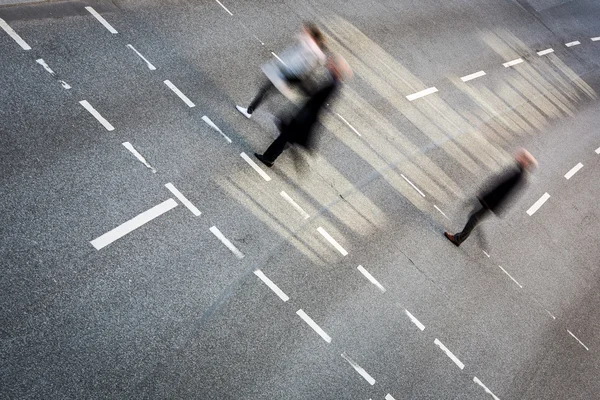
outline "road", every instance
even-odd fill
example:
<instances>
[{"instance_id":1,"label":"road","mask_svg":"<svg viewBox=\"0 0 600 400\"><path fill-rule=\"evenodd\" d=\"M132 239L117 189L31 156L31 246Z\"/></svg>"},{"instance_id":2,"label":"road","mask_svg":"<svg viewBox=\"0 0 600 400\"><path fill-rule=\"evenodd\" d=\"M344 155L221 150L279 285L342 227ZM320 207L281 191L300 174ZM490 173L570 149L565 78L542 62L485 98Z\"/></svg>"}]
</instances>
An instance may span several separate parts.
<instances>
[{"instance_id":1,"label":"road","mask_svg":"<svg viewBox=\"0 0 600 400\"><path fill-rule=\"evenodd\" d=\"M387 0L209 1L88 0L16 5L0 8L0 193L2 278L0 284L0 397L9 399L94 398L309 399L594 399L600 391L600 304L598 263L600 154L600 4L593 1L394 1ZM248 120L234 109L250 101L261 80L260 65L289 44L305 19L322 25L330 48L346 57L355 74L324 116L316 154L304 157L303 168L286 152L270 170L253 158L274 138L272 115L291 108L276 96ZM527 188L502 218L492 218L459 249L443 238L443 230L458 231L466 221L469 202L486 180L510 164L512 151L520 145L530 150L540 163Z\"/></svg>"}]
</instances>

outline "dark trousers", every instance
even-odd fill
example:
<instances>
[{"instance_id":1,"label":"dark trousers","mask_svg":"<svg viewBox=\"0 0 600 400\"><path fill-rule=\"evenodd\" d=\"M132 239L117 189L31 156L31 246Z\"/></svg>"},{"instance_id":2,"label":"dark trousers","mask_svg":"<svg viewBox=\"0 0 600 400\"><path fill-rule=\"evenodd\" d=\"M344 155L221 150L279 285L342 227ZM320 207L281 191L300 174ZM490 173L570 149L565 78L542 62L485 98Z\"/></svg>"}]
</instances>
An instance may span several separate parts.
<instances>
[{"instance_id":1,"label":"dark trousers","mask_svg":"<svg viewBox=\"0 0 600 400\"><path fill-rule=\"evenodd\" d=\"M281 133L272 143L263 154L263 157L270 162L274 162L277 157L282 153L286 146L287 142L287 135Z\"/></svg>"},{"instance_id":2,"label":"dark trousers","mask_svg":"<svg viewBox=\"0 0 600 400\"><path fill-rule=\"evenodd\" d=\"M250 104L247 108L247 113L252 114L266 98L270 96L276 88L271 81L267 79L263 84L254 98ZM309 90L305 86L300 78L293 76L286 76L285 79L288 85L293 85L299 87L305 94L309 94Z\"/></svg>"},{"instance_id":3,"label":"dark trousers","mask_svg":"<svg viewBox=\"0 0 600 400\"><path fill-rule=\"evenodd\" d=\"M454 235L454 239L459 243L461 243L468 238L472 231L481 221L484 218L488 215L490 211L488 208L481 206L477 207L479 208L475 208L471 214L467 223L461 232Z\"/></svg>"}]
</instances>

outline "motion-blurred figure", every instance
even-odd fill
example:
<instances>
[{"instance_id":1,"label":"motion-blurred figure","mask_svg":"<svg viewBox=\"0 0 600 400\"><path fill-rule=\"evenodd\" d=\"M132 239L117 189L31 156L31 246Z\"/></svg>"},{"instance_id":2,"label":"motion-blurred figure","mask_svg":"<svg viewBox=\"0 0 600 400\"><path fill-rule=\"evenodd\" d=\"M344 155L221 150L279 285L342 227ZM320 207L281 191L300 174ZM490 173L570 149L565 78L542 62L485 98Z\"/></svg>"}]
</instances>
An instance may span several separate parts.
<instances>
[{"instance_id":1,"label":"motion-blurred figure","mask_svg":"<svg viewBox=\"0 0 600 400\"><path fill-rule=\"evenodd\" d=\"M326 67L329 75L328 80L300 109L295 115L288 120L280 123L280 135L269 147L263 155L255 153L255 156L263 163L271 168L275 160L283 151L287 143L295 143L311 151L313 146L313 131L322 110L332 96L338 90L343 79L348 78L353 74L348 64L342 56L333 56L328 59Z\"/></svg>"},{"instance_id":2,"label":"motion-blurred figure","mask_svg":"<svg viewBox=\"0 0 600 400\"><path fill-rule=\"evenodd\" d=\"M324 37L318 27L311 23L305 23L302 31L298 38L298 42L285 50L278 59L276 58L263 65L262 69L266 76L266 81L248 107L235 106L241 113L249 119L255 110L276 88L289 99L294 99L294 93L291 89L291 86L296 86L308 95L308 91L304 85L306 77L319 65L323 65L326 61L326 57L323 51L325 47Z\"/></svg>"},{"instance_id":3,"label":"motion-blurred figure","mask_svg":"<svg viewBox=\"0 0 600 400\"><path fill-rule=\"evenodd\" d=\"M527 171L531 171L537 167L537 160L526 150L520 147L515 154L515 166L494 180L497 182L489 191L483 193L477 198L480 204L472 212L467 223L462 231L453 235L447 232L443 232L446 238L458 247L463 241L467 239L472 231L484 217L486 217L490 212L495 213L501 212L508 199L514 195L517 189L521 187L526 180L526 175Z\"/></svg>"}]
</instances>

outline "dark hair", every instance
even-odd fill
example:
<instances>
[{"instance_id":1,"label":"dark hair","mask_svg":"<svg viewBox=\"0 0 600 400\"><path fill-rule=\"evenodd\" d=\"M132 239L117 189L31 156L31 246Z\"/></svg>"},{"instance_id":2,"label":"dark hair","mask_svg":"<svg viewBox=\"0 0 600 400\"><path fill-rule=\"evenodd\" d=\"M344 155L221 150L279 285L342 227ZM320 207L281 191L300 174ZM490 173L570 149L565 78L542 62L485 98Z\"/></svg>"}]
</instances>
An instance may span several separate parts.
<instances>
[{"instance_id":1,"label":"dark hair","mask_svg":"<svg viewBox=\"0 0 600 400\"><path fill-rule=\"evenodd\" d=\"M321 31L314 23L310 22L305 22L304 25L305 28L318 45L321 47L324 45L325 40L323 35Z\"/></svg>"}]
</instances>

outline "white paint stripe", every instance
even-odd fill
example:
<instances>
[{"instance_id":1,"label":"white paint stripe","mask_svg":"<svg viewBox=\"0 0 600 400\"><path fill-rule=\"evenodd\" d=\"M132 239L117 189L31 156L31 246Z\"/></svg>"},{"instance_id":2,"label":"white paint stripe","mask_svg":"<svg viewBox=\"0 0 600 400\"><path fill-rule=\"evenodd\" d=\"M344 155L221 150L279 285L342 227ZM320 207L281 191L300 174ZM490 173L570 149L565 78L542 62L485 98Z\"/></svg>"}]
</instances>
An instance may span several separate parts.
<instances>
[{"instance_id":1,"label":"white paint stripe","mask_svg":"<svg viewBox=\"0 0 600 400\"><path fill-rule=\"evenodd\" d=\"M595 152L596 154L600 154L600 147L596 149Z\"/></svg>"},{"instance_id":2,"label":"white paint stripe","mask_svg":"<svg viewBox=\"0 0 600 400\"><path fill-rule=\"evenodd\" d=\"M127 47L133 50L147 65L150 70L156 70L156 67L152 64L138 51L130 44L127 44Z\"/></svg>"},{"instance_id":3,"label":"white paint stripe","mask_svg":"<svg viewBox=\"0 0 600 400\"><path fill-rule=\"evenodd\" d=\"M44 60L40 58L35 61L39 64L48 72L53 76L56 76L55 72L52 70ZM71 86L64 81L63 80L59 80L64 89L71 89Z\"/></svg>"},{"instance_id":4,"label":"white paint stripe","mask_svg":"<svg viewBox=\"0 0 600 400\"><path fill-rule=\"evenodd\" d=\"M327 241L331 244L345 257L348 253L340 244L321 227L318 227L317 230Z\"/></svg>"},{"instance_id":5,"label":"white paint stripe","mask_svg":"<svg viewBox=\"0 0 600 400\"><path fill-rule=\"evenodd\" d=\"M177 206L177 203L172 199L168 199L162 203L140 214L90 242L97 250L99 250L105 247L136 229L140 227Z\"/></svg>"},{"instance_id":6,"label":"white paint stripe","mask_svg":"<svg viewBox=\"0 0 600 400\"><path fill-rule=\"evenodd\" d=\"M490 256L486 251L482 250L485 255L489 258L490 258Z\"/></svg>"},{"instance_id":7,"label":"white paint stripe","mask_svg":"<svg viewBox=\"0 0 600 400\"><path fill-rule=\"evenodd\" d=\"M23 50L31 50L31 48L4 20L0 18L0 25L3 29L12 39L16 41Z\"/></svg>"},{"instance_id":8,"label":"white paint stripe","mask_svg":"<svg viewBox=\"0 0 600 400\"><path fill-rule=\"evenodd\" d=\"M377 381L371 376L359 365L348 356L344 353L342 353L341 356L343 358L365 379L370 385L374 385Z\"/></svg>"},{"instance_id":9,"label":"white paint stripe","mask_svg":"<svg viewBox=\"0 0 600 400\"><path fill-rule=\"evenodd\" d=\"M405 308L405 312L406 314L415 325L422 331L424 331L425 327L422 323L407 310Z\"/></svg>"},{"instance_id":10,"label":"white paint stripe","mask_svg":"<svg viewBox=\"0 0 600 400\"><path fill-rule=\"evenodd\" d=\"M224 10L232 16L234 15L218 0L215 0Z\"/></svg>"},{"instance_id":11,"label":"white paint stripe","mask_svg":"<svg viewBox=\"0 0 600 400\"><path fill-rule=\"evenodd\" d=\"M409 101L413 101L419 98L438 92L438 90L435 86L430 88L426 89L410 95L406 96L406 97Z\"/></svg>"},{"instance_id":12,"label":"white paint stripe","mask_svg":"<svg viewBox=\"0 0 600 400\"><path fill-rule=\"evenodd\" d=\"M566 48L567 47L571 47L582 44L579 42L581 41L571 41L573 42L565 43Z\"/></svg>"},{"instance_id":13,"label":"white paint stripe","mask_svg":"<svg viewBox=\"0 0 600 400\"><path fill-rule=\"evenodd\" d=\"M442 214L445 218L449 219L449 217L436 205L434 205L434 208Z\"/></svg>"},{"instance_id":14,"label":"white paint stripe","mask_svg":"<svg viewBox=\"0 0 600 400\"><path fill-rule=\"evenodd\" d=\"M280 62L285 66L287 67L287 65L276 53L272 52L270 53Z\"/></svg>"},{"instance_id":15,"label":"white paint stripe","mask_svg":"<svg viewBox=\"0 0 600 400\"><path fill-rule=\"evenodd\" d=\"M506 68L519 64L523 62L523 60L522 58L518 58L518 59L513 60L503 63L503 66Z\"/></svg>"},{"instance_id":16,"label":"white paint stripe","mask_svg":"<svg viewBox=\"0 0 600 400\"><path fill-rule=\"evenodd\" d=\"M544 310L549 314L552 319L556 320L556 317L546 309Z\"/></svg>"},{"instance_id":17,"label":"white paint stripe","mask_svg":"<svg viewBox=\"0 0 600 400\"><path fill-rule=\"evenodd\" d=\"M213 129L220 133L226 140L228 143L232 143L232 140L220 130L216 124L214 124L210 118L205 115L205 116L202 117L202 120L206 123Z\"/></svg>"},{"instance_id":18,"label":"white paint stripe","mask_svg":"<svg viewBox=\"0 0 600 400\"><path fill-rule=\"evenodd\" d=\"M172 183L168 183L164 186L169 190L179 199L181 203L185 206L196 216L200 216L201 212L181 193L178 189L176 189Z\"/></svg>"},{"instance_id":19,"label":"white paint stripe","mask_svg":"<svg viewBox=\"0 0 600 400\"><path fill-rule=\"evenodd\" d=\"M271 180L270 176L265 173L250 157L243 152L240 155L265 181L269 181Z\"/></svg>"},{"instance_id":20,"label":"white paint stripe","mask_svg":"<svg viewBox=\"0 0 600 400\"><path fill-rule=\"evenodd\" d=\"M377 287L380 291L385 292L386 290L367 270L361 265L360 264L357 268L369 281Z\"/></svg>"},{"instance_id":21,"label":"white paint stripe","mask_svg":"<svg viewBox=\"0 0 600 400\"><path fill-rule=\"evenodd\" d=\"M63 88L69 90L67 89L71 89L71 86L69 84L62 80L59 80L59 81L63 87Z\"/></svg>"},{"instance_id":22,"label":"white paint stripe","mask_svg":"<svg viewBox=\"0 0 600 400\"><path fill-rule=\"evenodd\" d=\"M245 255L233 245L233 243L226 238L216 226L211 226L210 230L228 249L234 253L234 254L238 259L242 259Z\"/></svg>"},{"instance_id":23,"label":"white paint stripe","mask_svg":"<svg viewBox=\"0 0 600 400\"><path fill-rule=\"evenodd\" d=\"M107 30L113 34L117 34L118 33L104 18L91 7L90 8L89 6L84 8L97 19Z\"/></svg>"},{"instance_id":24,"label":"white paint stripe","mask_svg":"<svg viewBox=\"0 0 600 400\"><path fill-rule=\"evenodd\" d=\"M304 219L308 219L310 217L308 213L299 206L285 191L281 191L280 194L294 209L300 213Z\"/></svg>"},{"instance_id":25,"label":"white paint stripe","mask_svg":"<svg viewBox=\"0 0 600 400\"><path fill-rule=\"evenodd\" d=\"M125 142L121 144L127 149L141 162L154 173L156 173L156 171L146 160L131 144L130 142Z\"/></svg>"},{"instance_id":26,"label":"white paint stripe","mask_svg":"<svg viewBox=\"0 0 600 400\"><path fill-rule=\"evenodd\" d=\"M388 393L385 397L385 400L395 400L395 399L392 395Z\"/></svg>"},{"instance_id":27,"label":"white paint stripe","mask_svg":"<svg viewBox=\"0 0 600 400\"><path fill-rule=\"evenodd\" d=\"M401 173L401 177L407 181L422 197L425 197L425 194L419 189L407 178L402 174Z\"/></svg>"},{"instance_id":28,"label":"white paint stripe","mask_svg":"<svg viewBox=\"0 0 600 400\"><path fill-rule=\"evenodd\" d=\"M554 52L555 51L551 48L550 48L537 52L538 56L541 56L549 54Z\"/></svg>"},{"instance_id":29,"label":"white paint stripe","mask_svg":"<svg viewBox=\"0 0 600 400\"><path fill-rule=\"evenodd\" d=\"M571 170L564 175L564 177L568 180L583 167L583 164L581 163L576 164Z\"/></svg>"},{"instance_id":30,"label":"white paint stripe","mask_svg":"<svg viewBox=\"0 0 600 400\"><path fill-rule=\"evenodd\" d=\"M551 196L547 193L546 193L539 198L527 211L527 215L532 216L550 197Z\"/></svg>"},{"instance_id":31,"label":"white paint stripe","mask_svg":"<svg viewBox=\"0 0 600 400\"><path fill-rule=\"evenodd\" d=\"M338 113L335 114L353 131L360 137L362 137L362 136L347 120Z\"/></svg>"},{"instance_id":32,"label":"white paint stripe","mask_svg":"<svg viewBox=\"0 0 600 400\"><path fill-rule=\"evenodd\" d=\"M569 330L567 328L568 333L574 338L588 351L589 351L589 348L579 339Z\"/></svg>"},{"instance_id":33,"label":"white paint stripe","mask_svg":"<svg viewBox=\"0 0 600 400\"><path fill-rule=\"evenodd\" d=\"M275 284L259 269L258 269L254 271L254 274L260 278L272 291L276 293L279 298L285 302L289 301L289 297Z\"/></svg>"},{"instance_id":34,"label":"white paint stripe","mask_svg":"<svg viewBox=\"0 0 600 400\"><path fill-rule=\"evenodd\" d=\"M523 288L521 284L508 273L504 268L499 265L499 268L514 282L521 288Z\"/></svg>"},{"instance_id":35,"label":"white paint stripe","mask_svg":"<svg viewBox=\"0 0 600 400\"><path fill-rule=\"evenodd\" d=\"M486 73L482 70L465 76L464 76L460 78L463 82L465 82L481 77L486 75Z\"/></svg>"},{"instance_id":36,"label":"white paint stripe","mask_svg":"<svg viewBox=\"0 0 600 400\"><path fill-rule=\"evenodd\" d=\"M97 111L90 105L88 101L84 100L79 102L82 106L96 118L108 131L113 131L114 127Z\"/></svg>"},{"instance_id":37,"label":"white paint stripe","mask_svg":"<svg viewBox=\"0 0 600 400\"><path fill-rule=\"evenodd\" d=\"M442 343L436 338L434 341L435 344L443 350L446 354L461 370L464 369L464 364Z\"/></svg>"},{"instance_id":38,"label":"white paint stripe","mask_svg":"<svg viewBox=\"0 0 600 400\"><path fill-rule=\"evenodd\" d=\"M492 396L494 400L501 400L491 392L477 377L474 377L473 380L476 383L484 389L484 391Z\"/></svg>"},{"instance_id":39,"label":"white paint stripe","mask_svg":"<svg viewBox=\"0 0 600 400\"><path fill-rule=\"evenodd\" d=\"M314 322L302 309L299 309L296 313L314 330L328 343L332 342L331 341L331 337Z\"/></svg>"},{"instance_id":40,"label":"white paint stripe","mask_svg":"<svg viewBox=\"0 0 600 400\"><path fill-rule=\"evenodd\" d=\"M591 40L594 41L600 41L600 37L592 37Z\"/></svg>"},{"instance_id":41,"label":"white paint stripe","mask_svg":"<svg viewBox=\"0 0 600 400\"><path fill-rule=\"evenodd\" d=\"M196 106L195 105L185 94L184 94L171 82L169 80L165 80L164 83L179 97L184 101L186 105L191 108Z\"/></svg>"}]
</instances>

